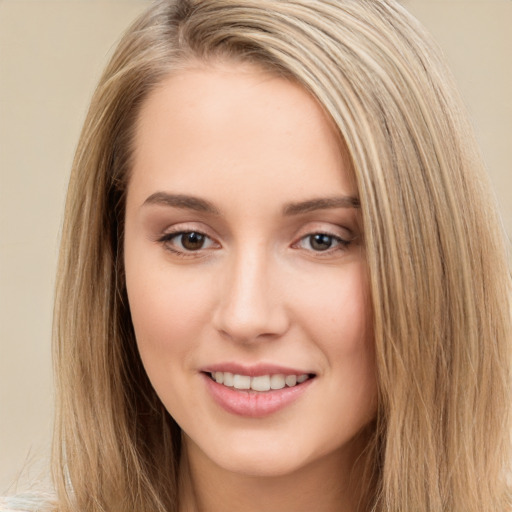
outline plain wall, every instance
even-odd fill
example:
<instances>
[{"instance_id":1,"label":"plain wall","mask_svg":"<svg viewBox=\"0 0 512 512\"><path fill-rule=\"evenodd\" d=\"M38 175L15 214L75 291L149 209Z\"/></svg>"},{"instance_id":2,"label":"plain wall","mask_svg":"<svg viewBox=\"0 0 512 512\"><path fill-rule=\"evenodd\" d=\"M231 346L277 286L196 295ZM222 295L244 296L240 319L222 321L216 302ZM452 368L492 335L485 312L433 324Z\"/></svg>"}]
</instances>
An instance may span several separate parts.
<instances>
[{"instance_id":1,"label":"plain wall","mask_svg":"<svg viewBox=\"0 0 512 512\"><path fill-rule=\"evenodd\" d=\"M52 414L52 385L50 349L52 301L59 233L66 186L74 150L92 91L109 54L125 27L150 2L146 1L54 0L0 0L0 495L4 493L24 466L33 467L20 481L20 487L35 477L49 449ZM404 4L429 28L443 48L465 98L498 198L508 234L512 234L512 30L512 0L404 0Z\"/></svg>"}]
</instances>

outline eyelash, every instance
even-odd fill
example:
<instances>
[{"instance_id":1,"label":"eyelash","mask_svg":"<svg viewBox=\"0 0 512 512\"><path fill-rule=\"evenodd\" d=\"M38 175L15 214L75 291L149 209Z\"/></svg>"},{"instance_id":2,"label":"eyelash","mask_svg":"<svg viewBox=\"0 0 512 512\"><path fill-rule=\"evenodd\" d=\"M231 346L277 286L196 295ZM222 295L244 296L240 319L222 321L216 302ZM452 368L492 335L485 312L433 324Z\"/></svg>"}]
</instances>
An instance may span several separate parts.
<instances>
[{"instance_id":1,"label":"eyelash","mask_svg":"<svg viewBox=\"0 0 512 512\"><path fill-rule=\"evenodd\" d=\"M325 254L326 255L331 255L332 253L346 250L351 244L351 240L347 240L340 237L331 233L321 232L313 232L315 233L310 233L300 238L299 241L292 245L297 246L302 242L308 240L310 245L310 247L314 237L325 237L329 238L331 242L331 246L324 250L304 249L306 250L310 250L320 256ZM332 243L336 243L335 247L332 247Z\"/></svg>"},{"instance_id":2,"label":"eyelash","mask_svg":"<svg viewBox=\"0 0 512 512\"><path fill-rule=\"evenodd\" d=\"M196 230L181 230L179 231L167 233L158 239L158 242L163 244L165 249L180 257L195 257L199 256L200 251L204 250L204 247L201 247L196 250L190 250L183 247L183 243L181 240L182 249L173 247L172 242L174 239L178 239L186 235L194 234L204 238L205 239L212 241L211 237L200 231Z\"/></svg>"},{"instance_id":3,"label":"eyelash","mask_svg":"<svg viewBox=\"0 0 512 512\"><path fill-rule=\"evenodd\" d=\"M309 233L301 238L291 246L311 252L320 257L347 250L353 240L347 240L331 233L319 231L317 232ZM216 243L206 234L197 230L182 230L168 233L156 240L163 245L165 249L180 257L188 258L201 256L201 251L210 249L202 246L196 250L186 249L183 245L182 236L194 234L205 239L211 241L213 246ZM300 246L304 241L309 241L310 248L314 237L327 237L332 245L324 250L315 250L312 248L308 249ZM181 248L177 248L172 245L172 241L181 238ZM332 244L335 244L333 248Z\"/></svg>"}]
</instances>

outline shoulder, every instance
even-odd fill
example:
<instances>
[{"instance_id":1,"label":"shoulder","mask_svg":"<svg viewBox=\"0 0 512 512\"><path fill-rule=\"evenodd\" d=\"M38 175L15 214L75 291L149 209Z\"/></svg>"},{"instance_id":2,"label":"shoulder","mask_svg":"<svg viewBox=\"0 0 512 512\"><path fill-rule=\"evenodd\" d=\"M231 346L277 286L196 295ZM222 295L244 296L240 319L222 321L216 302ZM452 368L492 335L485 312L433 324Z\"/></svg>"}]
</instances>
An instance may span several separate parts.
<instances>
[{"instance_id":1,"label":"shoulder","mask_svg":"<svg viewBox=\"0 0 512 512\"><path fill-rule=\"evenodd\" d=\"M5 497L0 497L0 512L51 512L55 511L55 502L49 495L29 494L20 494L15 496Z\"/></svg>"}]
</instances>

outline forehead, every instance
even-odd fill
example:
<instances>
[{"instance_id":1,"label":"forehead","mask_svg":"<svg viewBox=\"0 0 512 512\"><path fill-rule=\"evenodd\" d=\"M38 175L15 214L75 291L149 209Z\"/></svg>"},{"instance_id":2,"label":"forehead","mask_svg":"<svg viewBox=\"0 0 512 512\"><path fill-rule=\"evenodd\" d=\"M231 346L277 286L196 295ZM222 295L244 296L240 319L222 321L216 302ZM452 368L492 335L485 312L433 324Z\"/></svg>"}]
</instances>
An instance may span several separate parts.
<instances>
[{"instance_id":1,"label":"forehead","mask_svg":"<svg viewBox=\"0 0 512 512\"><path fill-rule=\"evenodd\" d=\"M332 189L349 194L355 194L349 160L331 121L315 99L299 85L247 64L218 63L209 65L197 65L169 76L147 98L138 117L135 133L133 166L129 189L144 190L146 196L161 188L185 193L192 187L195 193L221 188L233 191L252 193L284 189L298 195L330 195Z\"/></svg>"}]
</instances>

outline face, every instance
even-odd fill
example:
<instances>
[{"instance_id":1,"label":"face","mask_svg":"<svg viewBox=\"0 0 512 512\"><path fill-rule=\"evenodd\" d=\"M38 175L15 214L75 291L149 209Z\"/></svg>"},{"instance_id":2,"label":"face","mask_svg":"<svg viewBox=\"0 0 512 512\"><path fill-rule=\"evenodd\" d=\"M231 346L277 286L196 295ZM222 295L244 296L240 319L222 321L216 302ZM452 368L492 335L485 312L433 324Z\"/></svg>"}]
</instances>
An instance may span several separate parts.
<instances>
[{"instance_id":1,"label":"face","mask_svg":"<svg viewBox=\"0 0 512 512\"><path fill-rule=\"evenodd\" d=\"M249 475L284 475L321 460L342 458L355 436L376 414L376 390L365 261L356 189L352 181L350 167L339 140L321 108L301 87L253 67L225 64L192 67L166 79L146 100L136 126L134 163L127 193L125 236L125 268L129 303L141 358L157 395L183 430L188 453L224 469Z\"/></svg>"}]
</instances>

